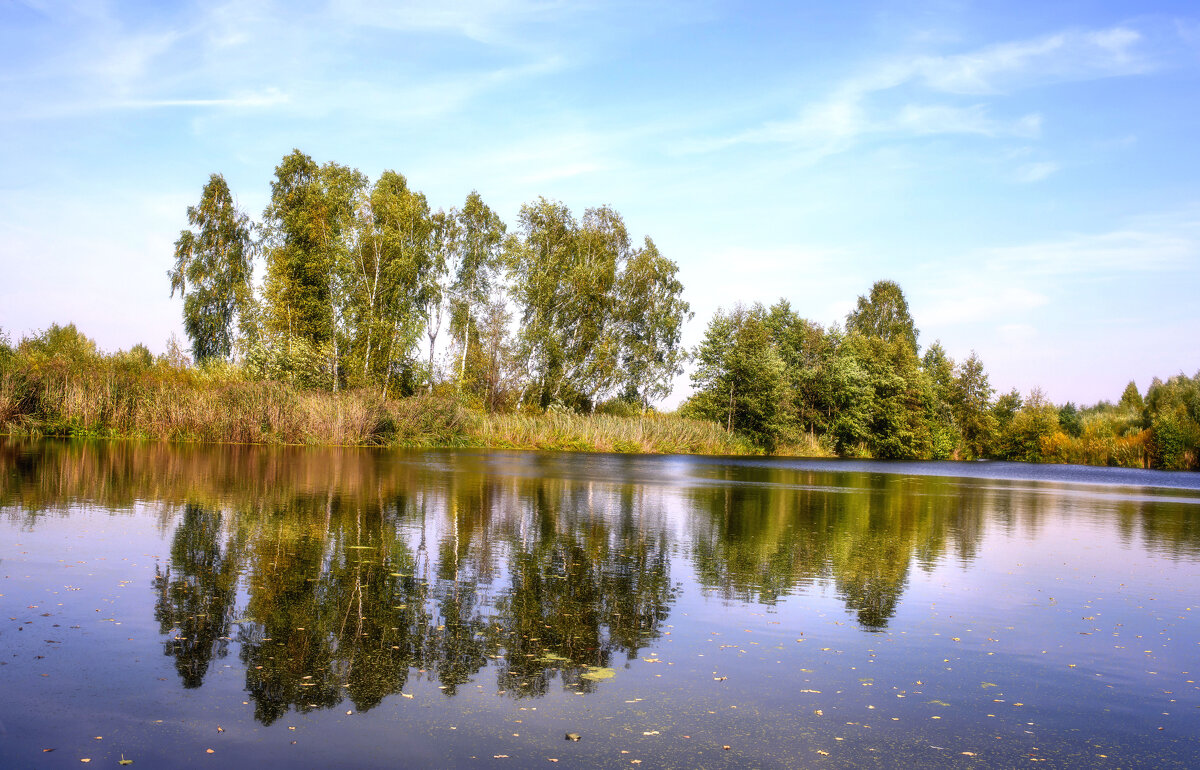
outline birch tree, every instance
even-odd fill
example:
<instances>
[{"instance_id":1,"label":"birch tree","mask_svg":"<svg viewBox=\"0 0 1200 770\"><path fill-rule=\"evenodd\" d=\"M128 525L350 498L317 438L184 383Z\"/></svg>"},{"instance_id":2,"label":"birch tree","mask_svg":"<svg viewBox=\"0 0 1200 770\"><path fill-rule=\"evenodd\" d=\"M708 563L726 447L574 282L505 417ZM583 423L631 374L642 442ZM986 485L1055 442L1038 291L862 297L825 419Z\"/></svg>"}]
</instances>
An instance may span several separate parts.
<instances>
[{"instance_id":1,"label":"birch tree","mask_svg":"<svg viewBox=\"0 0 1200 770\"><path fill-rule=\"evenodd\" d=\"M465 376L467 353L471 343L471 331L480 328L498 286L499 270L501 266L501 249L506 229L504 223L484 202L476 191L472 191L457 214L459 232L458 251L452 271L453 282L450 288L450 331L459 347L460 356L458 378L460 386Z\"/></svg>"},{"instance_id":2,"label":"birch tree","mask_svg":"<svg viewBox=\"0 0 1200 770\"><path fill-rule=\"evenodd\" d=\"M653 401L669 395L674 378L681 373L687 354L680 344L683 322L693 317L688 303L682 299L683 286L677 277L678 267L676 263L664 257L650 238L646 237L642 248L633 253L625 265L616 285L621 353L619 377L623 386L623 397L645 408Z\"/></svg>"},{"instance_id":3,"label":"birch tree","mask_svg":"<svg viewBox=\"0 0 1200 770\"><path fill-rule=\"evenodd\" d=\"M198 362L213 358L228 358L233 346L234 318L244 318L252 301L252 239L249 218L235 204L225 179L219 174L213 174L203 189L199 205L187 207L187 215L190 228L183 230L175 244L175 267L167 273L171 281L172 298L178 290L184 301L183 312L185 331L191 341L194 358Z\"/></svg>"}]
</instances>

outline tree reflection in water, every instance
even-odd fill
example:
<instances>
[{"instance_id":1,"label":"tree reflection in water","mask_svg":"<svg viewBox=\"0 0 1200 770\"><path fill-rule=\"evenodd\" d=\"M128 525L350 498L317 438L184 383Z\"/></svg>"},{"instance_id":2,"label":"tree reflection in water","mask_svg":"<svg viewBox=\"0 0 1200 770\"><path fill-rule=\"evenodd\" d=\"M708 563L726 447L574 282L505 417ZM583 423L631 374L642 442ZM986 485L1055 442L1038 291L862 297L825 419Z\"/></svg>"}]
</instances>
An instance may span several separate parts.
<instances>
[{"instance_id":1,"label":"tree reflection in water","mask_svg":"<svg viewBox=\"0 0 1200 770\"><path fill-rule=\"evenodd\" d=\"M237 649L258 720L269 725L288 712L330 708L348 701L365 712L419 678L435 681L449 697L492 671L496 689L511 698L539 697L556 686L579 692L604 686L583 675L633 659L658 640L684 584L672 571L672 557L685 564L687 585L734 601L766 605L829 586L864 630L885 630L915 569L928 570L947 558L973 560L986 526L1038 528L1045 499L1014 483L786 467L782 464L493 453L412 453L343 449L196 447L130 443L0 442L0 515L19 516L27 528L80 500L95 500L118 516L146 502L158 506L172 545L153 582L155 620L185 688L201 687L213 661ZM1167 553L1196 554L1200 533L1182 506L1158 506L1152 499L1125 501L1116 506L1123 532Z\"/></svg>"}]
</instances>

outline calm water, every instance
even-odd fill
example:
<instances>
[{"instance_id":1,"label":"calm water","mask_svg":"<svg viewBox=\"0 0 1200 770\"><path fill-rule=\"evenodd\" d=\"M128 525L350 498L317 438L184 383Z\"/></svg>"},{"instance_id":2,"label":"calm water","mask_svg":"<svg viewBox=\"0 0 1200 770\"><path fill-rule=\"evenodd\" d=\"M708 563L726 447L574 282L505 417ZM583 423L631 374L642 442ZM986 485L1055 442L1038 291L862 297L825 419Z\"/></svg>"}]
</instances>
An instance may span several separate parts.
<instances>
[{"instance_id":1,"label":"calm water","mask_svg":"<svg viewBox=\"0 0 1200 770\"><path fill-rule=\"evenodd\" d=\"M0 767L113 766L123 757L141 766L276 766L579 767L1009 767L1041 762L1060 767L1198 767L1200 751L1200 475L992 464L953 465L484 452L421 452L0 441Z\"/></svg>"}]
</instances>

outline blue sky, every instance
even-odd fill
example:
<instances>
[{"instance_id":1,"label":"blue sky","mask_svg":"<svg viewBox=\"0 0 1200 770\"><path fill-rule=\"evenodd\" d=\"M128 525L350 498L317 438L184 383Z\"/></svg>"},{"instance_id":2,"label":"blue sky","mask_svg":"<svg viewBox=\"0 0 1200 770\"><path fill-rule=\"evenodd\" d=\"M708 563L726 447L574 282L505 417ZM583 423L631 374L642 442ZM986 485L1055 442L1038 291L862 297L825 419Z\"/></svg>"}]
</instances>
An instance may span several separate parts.
<instances>
[{"instance_id":1,"label":"blue sky","mask_svg":"<svg viewBox=\"0 0 1200 770\"><path fill-rule=\"evenodd\" d=\"M1193 2L560 2L533 0L138 3L0 0L0 327L14 337L71 320L109 351L142 342L161 351L171 333L182 334L179 299L168 298L172 245L210 172L222 172L249 214L260 217L275 164L293 148L377 175L386 168L400 171L438 207L458 205L473 188L512 225L521 204L544 194L575 210L608 203L622 213L635 239L647 234L676 262L695 313L684 340L695 345L716 308L786 297L803 316L830 325L879 279L897 280L905 290L924 345L939 339L956 360L978 351L997 389L1042 387L1055 402L1117 400L1125 383L1200 369L1200 7Z\"/></svg>"}]
</instances>

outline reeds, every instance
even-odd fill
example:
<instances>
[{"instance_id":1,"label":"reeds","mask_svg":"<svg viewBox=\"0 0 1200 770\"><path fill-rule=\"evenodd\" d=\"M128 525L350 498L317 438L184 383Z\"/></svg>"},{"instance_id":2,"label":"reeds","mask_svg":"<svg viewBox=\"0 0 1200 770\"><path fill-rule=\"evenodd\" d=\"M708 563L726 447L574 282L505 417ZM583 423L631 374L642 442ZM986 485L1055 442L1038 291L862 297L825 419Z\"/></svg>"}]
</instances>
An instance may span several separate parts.
<instances>
[{"instance_id":1,"label":"reeds","mask_svg":"<svg viewBox=\"0 0 1200 770\"><path fill-rule=\"evenodd\" d=\"M669 414L652 414L636 417L625 417L597 414L589 415L550 412L543 414L497 414L484 416L479 431L479 446L497 448L668 454L756 454L761 452L746 439L735 435L716 424Z\"/></svg>"},{"instance_id":2,"label":"reeds","mask_svg":"<svg viewBox=\"0 0 1200 770\"><path fill-rule=\"evenodd\" d=\"M0 375L0 430L13 434L146 439L211 443L431 447L472 447L639 453L742 454L759 453L751 443L715 424L671 415L651 414L633 417L560 413L487 415L465 406L450 392L386 400L379 391L363 389L332 393L297 389L281 383L240 379L235 369L180 369L158 365L137 370L98 365L78 372L55 366L24 370L7 367Z\"/></svg>"},{"instance_id":3,"label":"reeds","mask_svg":"<svg viewBox=\"0 0 1200 770\"><path fill-rule=\"evenodd\" d=\"M14 434L89 437L125 437L197 442L346 445L464 445L476 419L453 399L425 396L401 400L386 400L375 390L344 391L337 394L303 391L275 382L240 380L224 372L212 377L200 371L153 367L140 372L101 367L79 372L54 367L28 372L6 370L0 374L0 430Z\"/></svg>"}]
</instances>

